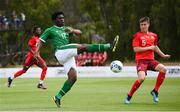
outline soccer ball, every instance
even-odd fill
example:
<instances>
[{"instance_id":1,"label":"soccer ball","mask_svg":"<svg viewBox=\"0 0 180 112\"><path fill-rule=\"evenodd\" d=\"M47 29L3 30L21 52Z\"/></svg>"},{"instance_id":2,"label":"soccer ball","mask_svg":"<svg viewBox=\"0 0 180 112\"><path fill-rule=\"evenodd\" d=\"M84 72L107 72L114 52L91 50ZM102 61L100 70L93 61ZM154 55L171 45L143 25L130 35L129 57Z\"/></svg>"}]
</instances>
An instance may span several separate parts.
<instances>
[{"instance_id":1,"label":"soccer ball","mask_svg":"<svg viewBox=\"0 0 180 112\"><path fill-rule=\"evenodd\" d=\"M113 61L112 61L110 65L110 68L112 72L117 73L121 72L121 71L123 67L123 65L121 61L117 60Z\"/></svg>"}]
</instances>

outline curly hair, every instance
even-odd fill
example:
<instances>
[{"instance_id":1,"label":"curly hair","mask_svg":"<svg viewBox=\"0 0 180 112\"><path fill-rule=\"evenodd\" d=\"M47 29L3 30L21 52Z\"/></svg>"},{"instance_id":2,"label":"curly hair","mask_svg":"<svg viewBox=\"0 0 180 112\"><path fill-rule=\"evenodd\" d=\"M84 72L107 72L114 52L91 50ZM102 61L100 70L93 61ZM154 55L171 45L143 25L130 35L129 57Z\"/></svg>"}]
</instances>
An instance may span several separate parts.
<instances>
[{"instance_id":1,"label":"curly hair","mask_svg":"<svg viewBox=\"0 0 180 112\"><path fill-rule=\"evenodd\" d=\"M38 28L42 28L38 26L34 26L32 29L32 33L35 34L37 29Z\"/></svg>"},{"instance_id":2,"label":"curly hair","mask_svg":"<svg viewBox=\"0 0 180 112\"><path fill-rule=\"evenodd\" d=\"M52 20L54 21L57 17L59 15L63 15L64 17L64 13L61 11L56 11L58 12L54 12L52 15Z\"/></svg>"}]
</instances>

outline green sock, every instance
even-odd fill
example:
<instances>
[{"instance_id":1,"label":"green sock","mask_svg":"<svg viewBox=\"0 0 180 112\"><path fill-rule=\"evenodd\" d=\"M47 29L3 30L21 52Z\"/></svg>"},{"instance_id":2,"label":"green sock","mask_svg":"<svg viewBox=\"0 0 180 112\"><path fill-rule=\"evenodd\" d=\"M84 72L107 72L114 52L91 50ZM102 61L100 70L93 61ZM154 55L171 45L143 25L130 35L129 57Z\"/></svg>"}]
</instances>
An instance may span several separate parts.
<instances>
[{"instance_id":1,"label":"green sock","mask_svg":"<svg viewBox=\"0 0 180 112\"><path fill-rule=\"evenodd\" d=\"M91 52L95 52L98 51L96 52L100 51L98 52L105 51L106 51L110 49L110 44L88 44L87 49L87 51Z\"/></svg>"},{"instance_id":2,"label":"green sock","mask_svg":"<svg viewBox=\"0 0 180 112\"><path fill-rule=\"evenodd\" d=\"M71 89L72 85L68 80L66 80L63 86L59 92L59 93L55 96L60 99Z\"/></svg>"}]
</instances>

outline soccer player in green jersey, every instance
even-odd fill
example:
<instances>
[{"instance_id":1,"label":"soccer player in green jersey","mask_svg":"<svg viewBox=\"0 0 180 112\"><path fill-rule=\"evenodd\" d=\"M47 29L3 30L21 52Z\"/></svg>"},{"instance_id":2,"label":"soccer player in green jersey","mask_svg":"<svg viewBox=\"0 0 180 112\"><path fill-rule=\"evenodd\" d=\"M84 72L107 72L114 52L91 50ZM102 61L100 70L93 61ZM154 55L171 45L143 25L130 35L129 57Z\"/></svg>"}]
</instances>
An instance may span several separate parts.
<instances>
[{"instance_id":1,"label":"soccer player in green jersey","mask_svg":"<svg viewBox=\"0 0 180 112\"><path fill-rule=\"evenodd\" d=\"M54 12L56 13L52 14L52 21L54 22L54 26L51 27L46 29L43 33L40 38L40 40L37 46L38 46L35 52L37 53L41 47L42 45L42 43L44 43L49 39L55 49L55 55L60 64L64 65L64 69L66 74L68 75L68 79L64 82L64 84L60 90L53 98L54 102L56 103L57 107L60 107L62 98L71 88L76 81L77 79L77 73L75 59L74 57L80 53L84 52L85 51L91 52L100 51L100 52L103 51L111 50L114 52L116 48L119 38L119 36L116 36L112 44L69 44L69 40L73 35L74 34L79 34L83 33L78 29L76 29L69 27L65 26L64 15L64 13L62 12Z\"/></svg>"}]
</instances>

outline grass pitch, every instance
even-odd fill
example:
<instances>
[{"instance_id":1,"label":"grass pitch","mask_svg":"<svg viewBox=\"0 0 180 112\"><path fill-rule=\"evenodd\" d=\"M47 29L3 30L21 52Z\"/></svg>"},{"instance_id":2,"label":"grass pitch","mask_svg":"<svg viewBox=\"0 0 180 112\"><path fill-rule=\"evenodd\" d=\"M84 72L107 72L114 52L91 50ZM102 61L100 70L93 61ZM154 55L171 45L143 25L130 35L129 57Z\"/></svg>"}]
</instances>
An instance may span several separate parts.
<instances>
[{"instance_id":1,"label":"grass pitch","mask_svg":"<svg viewBox=\"0 0 180 112\"><path fill-rule=\"evenodd\" d=\"M77 82L73 87L70 92L65 95L62 100L62 104L61 108L57 108L53 101L52 102L52 97L58 92L66 78L47 78L45 83L48 88L47 90L41 90L36 88L39 79L35 78L17 78L13 83L14 86L7 88L6 84L8 79L0 79L0 111L128 111L140 111L142 110L147 111L151 110L152 111L180 111L180 78L166 78L165 82L160 90L159 97L159 103L157 104L154 103L150 94L150 92L153 88L156 80L156 78L147 78L135 94L131 101L131 104L127 105L123 103L127 93L131 87L135 79L136 78L79 78Z\"/></svg>"}]
</instances>

